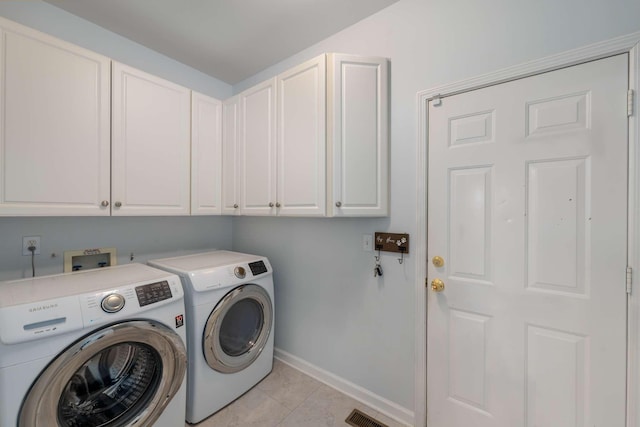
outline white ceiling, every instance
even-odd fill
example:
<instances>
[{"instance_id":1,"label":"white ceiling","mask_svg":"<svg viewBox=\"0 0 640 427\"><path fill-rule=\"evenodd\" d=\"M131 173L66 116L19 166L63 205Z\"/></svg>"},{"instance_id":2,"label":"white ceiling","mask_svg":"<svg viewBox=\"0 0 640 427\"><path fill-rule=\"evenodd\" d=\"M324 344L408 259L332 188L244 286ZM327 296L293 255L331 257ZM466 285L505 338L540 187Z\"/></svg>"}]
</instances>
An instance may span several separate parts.
<instances>
[{"instance_id":1,"label":"white ceiling","mask_svg":"<svg viewBox=\"0 0 640 427\"><path fill-rule=\"evenodd\" d=\"M394 3L399 0L48 0L44 0L49 3L221 80L229 84L235 84Z\"/></svg>"}]
</instances>

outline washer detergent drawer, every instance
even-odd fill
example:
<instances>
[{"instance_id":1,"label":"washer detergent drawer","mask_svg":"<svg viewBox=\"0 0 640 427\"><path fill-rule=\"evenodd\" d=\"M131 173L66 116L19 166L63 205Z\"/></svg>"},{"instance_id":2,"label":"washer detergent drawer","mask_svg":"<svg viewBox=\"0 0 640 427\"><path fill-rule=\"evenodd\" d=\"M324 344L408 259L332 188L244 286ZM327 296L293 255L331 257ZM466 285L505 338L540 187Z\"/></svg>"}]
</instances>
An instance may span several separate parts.
<instances>
[{"instance_id":1,"label":"washer detergent drawer","mask_svg":"<svg viewBox=\"0 0 640 427\"><path fill-rule=\"evenodd\" d=\"M82 314L78 298L65 297L41 302L4 307L0 308L0 342L7 344L12 344L40 339L50 336L58 335L83 328Z\"/></svg>"}]
</instances>

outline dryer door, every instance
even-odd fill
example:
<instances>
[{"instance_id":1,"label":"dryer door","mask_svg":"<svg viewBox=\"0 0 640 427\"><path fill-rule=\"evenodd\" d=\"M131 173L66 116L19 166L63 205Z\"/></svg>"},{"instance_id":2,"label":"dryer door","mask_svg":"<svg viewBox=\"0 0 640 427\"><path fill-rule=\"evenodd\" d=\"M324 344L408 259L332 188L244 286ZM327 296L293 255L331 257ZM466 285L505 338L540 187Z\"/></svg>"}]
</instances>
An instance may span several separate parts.
<instances>
[{"instance_id":1,"label":"dryer door","mask_svg":"<svg viewBox=\"0 0 640 427\"><path fill-rule=\"evenodd\" d=\"M233 289L219 302L210 315L205 326L203 341L204 356L209 366L217 371L225 373L232 373L240 371L250 365L260 354L267 343L273 322L273 308L271 300L267 292L260 286L252 284L246 284Z\"/></svg>"},{"instance_id":2,"label":"dryer door","mask_svg":"<svg viewBox=\"0 0 640 427\"><path fill-rule=\"evenodd\" d=\"M41 427L55 425L66 427L85 427L139 425L153 425L180 387L186 373L186 352L183 342L177 334L162 324L151 321L127 321L98 330L78 341L62 353L47 366L32 386L22 406L18 423L18 427Z\"/></svg>"}]
</instances>

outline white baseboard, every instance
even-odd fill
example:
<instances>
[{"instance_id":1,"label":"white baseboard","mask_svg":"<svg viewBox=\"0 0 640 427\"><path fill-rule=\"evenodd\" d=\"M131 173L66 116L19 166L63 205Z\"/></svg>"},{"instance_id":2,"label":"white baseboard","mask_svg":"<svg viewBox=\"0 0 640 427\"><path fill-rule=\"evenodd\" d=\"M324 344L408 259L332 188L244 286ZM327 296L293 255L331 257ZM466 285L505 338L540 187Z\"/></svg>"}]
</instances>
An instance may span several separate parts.
<instances>
[{"instance_id":1,"label":"white baseboard","mask_svg":"<svg viewBox=\"0 0 640 427\"><path fill-rule=\"evenodd\" d=\"M274 357L288 365L360 402L383 414L388 417L401 423L414 426L414 412L407 409L393 402L325 370L318 367L300 358L275 347L274 352Z\"/></svg>"}]
</instances>

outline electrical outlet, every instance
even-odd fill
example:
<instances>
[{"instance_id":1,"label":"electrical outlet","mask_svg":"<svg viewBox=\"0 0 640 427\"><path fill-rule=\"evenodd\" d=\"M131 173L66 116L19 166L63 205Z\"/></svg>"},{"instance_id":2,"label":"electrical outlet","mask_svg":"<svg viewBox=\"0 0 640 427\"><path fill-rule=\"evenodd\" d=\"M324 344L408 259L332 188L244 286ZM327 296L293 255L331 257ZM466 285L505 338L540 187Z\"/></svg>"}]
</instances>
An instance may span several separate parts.
<instances>
[{"instance_id":1,"label":"electrical outlet","mask_svg":"<svg viewBox=\"0 0 640 427\"><path fill-rule=\"evenodd\" d=\"M31 254L31 250L30 252L28 248L33 245L36 248L33 254L40 254L41 245L40 240L40 236L24 236L23 239L22 250L22 254L26 256Z\"/></svg>"}]
</instances>

